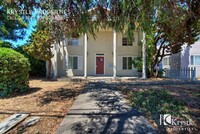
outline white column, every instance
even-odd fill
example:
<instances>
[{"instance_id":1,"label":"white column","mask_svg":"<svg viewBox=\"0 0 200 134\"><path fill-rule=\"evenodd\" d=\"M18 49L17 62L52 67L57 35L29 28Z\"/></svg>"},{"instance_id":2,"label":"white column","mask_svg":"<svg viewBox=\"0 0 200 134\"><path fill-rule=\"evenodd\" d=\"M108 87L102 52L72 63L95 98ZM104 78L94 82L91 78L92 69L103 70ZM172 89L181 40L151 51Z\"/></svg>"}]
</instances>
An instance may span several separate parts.
<instances>
[{"instance_id":1,"label":"white column","mask_svg":"<svg viewBox=\"0 0 200 134\"><path fill-rule=\"evenodd\" d=\"M86 79L87 75L87 44L88 46L87 41L87 33L85 33L84 38L84 76Z\"/></svg>"},{"instance_id":2,"label":"white column","mask_svg":"<svg viewBox=\"0 0 200 134\"><path fill-rule=\"evenodd\" d=\"M62 56L63 70L62 71L64 76L66 76L66 55L65 46L66 48L65 41L64 42L65 38L64 38L63 42L62 40L62 46L61 44L62 48Z\"/></svg>"},{"instance_id":3,"label":"white column","mask_svg":"<svg viewBox=\"0 0 200 134\"><path fill-rule=\"evenodd\" d=\"M116 78L116 42L117 44L116 39L116 32L114 29L113 34L113 78Z\"/></svg>"},{"instance_id":4,"label":"white column","mask_svg":"<svg viewBox=\"0 0 200 134\"><path fill-rule=\"evenodd\" d=\"M54 48L54 78L52 79L57 79L57 45L55 41Z\"/></svg>"},{"instance_id":5,"label":"white column","mask_svg":"<svg viewBox=\"0 0 200 134\"><path fill-rule=\"evenodd\" d=\"M142 58L143 62L142 71L142 79L146 79L146 52L145 48L146 42L145 32L143 32L143 36L142 45Z\"/></svg>"}]
</instances>

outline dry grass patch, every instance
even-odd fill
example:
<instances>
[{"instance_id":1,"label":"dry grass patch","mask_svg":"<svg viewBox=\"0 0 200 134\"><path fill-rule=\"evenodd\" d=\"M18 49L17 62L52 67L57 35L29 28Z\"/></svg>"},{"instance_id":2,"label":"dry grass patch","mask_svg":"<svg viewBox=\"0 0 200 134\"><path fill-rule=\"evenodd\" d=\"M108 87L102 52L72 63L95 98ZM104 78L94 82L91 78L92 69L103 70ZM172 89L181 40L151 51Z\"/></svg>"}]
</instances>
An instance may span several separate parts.
<instances>
[{"instance_id":1,"label":"dry grass patch","mask_svg":"<svg viewBox=\"0 0 200 134\"><path fill-rule=\"evenodd\" d=\"M72 105L75 99L80 92L83 88L84 87L84 83L78 83L62 81L44 81L41 79L32 79L34 80L30 80L30 89L27 93L21 94L16 94L8 98L6 98L0 99L0 121L4 120L6 118L15 113L25 112L30 113L31 116L37 116L41 117L41 119L35 126L29 127L25 130L23 130L26 134L33 133L55 133L56 130L69 109ZM9 132L10 133L17 133L17 126L15 129Z\"/></svg>"}]
</instances>

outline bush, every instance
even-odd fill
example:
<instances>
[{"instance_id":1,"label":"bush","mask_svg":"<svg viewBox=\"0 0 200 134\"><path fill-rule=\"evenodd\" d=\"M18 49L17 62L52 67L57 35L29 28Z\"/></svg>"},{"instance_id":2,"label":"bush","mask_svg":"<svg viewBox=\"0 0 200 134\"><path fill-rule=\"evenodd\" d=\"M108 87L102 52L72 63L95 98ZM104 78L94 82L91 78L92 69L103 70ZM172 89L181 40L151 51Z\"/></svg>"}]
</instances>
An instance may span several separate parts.
<instances>
[{"instance_id":1,"label":"bush","mask_svg":"<svg viewBox=\"0 0 200 134\"><path fill-rule=\"evenodd\" d=\"M31 77L45 77L46 75L46 62L41 60L39 60L33 57L26 53L23 49L24 46L18 46L18 47L13 50L15 50L25 56L29 60L31 69L30 68L29 75Z\"/></svg>"},{"instance_id":2,"label":"bush","mask_svg":"<svg viewBox=\"0 0 200 134\"><path fill-rule=\"evenodd\" d=\"M137 91L132 92L130 98L132 106L139 110L145 117L152 120L156 123L158 127L159 133L167 133L167 131L166 131L168 126L162 125L160 123L160 115L163 114L170 114L174 117L179 120L186 119L190 119L190 118L187 114L188 111L186 107L185 106L186 104L182 101L175 99L168 91L164 90L152 89L147 89L149 90Z\"/></svg>"},{"instance_id":3,"label":"bush","mask_svg":"<svg viewBox=\"0 0 200 134\"><path fill-rule=\"evenodd\" d=\"M183 102L175 99L170 95L168 91L164 90L148 89L150 90L138 92L132 92L131 97L131 103L133 107L137 108L140 112L144 114L145 116L150 117L157 122L159 122L159 115L169 113L176 116L183 116L184 114L187 110L186 110Z\"/></svg>"},{"instance_id":4,"label":"bush","mask_svg":"<svg viewBox=\"0 0 200 134\"><path fill-rule=\"evenodd\" d=\"M142 57L137 57L133 59L132 63L137 70L138 72L142 72L142 68L143 64ZM148 60L146 63L146 75L148 79L150 77L150 73L148 67Z\"/></svg>"},{"instance_id":5,"label":"bush","mask_svg":"<svg viewBox=\"0 0 200 134\"><path fill-rule=\"evenodd\" d=\"M158 72L158 77L162 78L165 77L165 70L163 69L159 69Z\"/></svg>"},{"instance_id":6,"label":"bush","mask_svg":"<svg viewBox=\"0 0 200 134\"><path fill-rule=\"evenodd\" d=\"M28 81L29 73L28 73L30 69L30 64L27 58L26 58L21 54L11 49L7 48L0 48L0 97L2 97L9 96L11 93L16 92L22 93L28 89Z\"/></svg>"}]
</instances>

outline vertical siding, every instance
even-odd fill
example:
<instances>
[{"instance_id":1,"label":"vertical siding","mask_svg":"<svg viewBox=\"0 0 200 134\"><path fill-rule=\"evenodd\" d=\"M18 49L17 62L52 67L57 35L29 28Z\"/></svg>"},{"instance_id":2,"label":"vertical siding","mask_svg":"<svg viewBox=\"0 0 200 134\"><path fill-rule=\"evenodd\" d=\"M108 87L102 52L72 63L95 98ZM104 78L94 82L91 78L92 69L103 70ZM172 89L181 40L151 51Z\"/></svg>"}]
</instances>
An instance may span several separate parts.
<instances>
[{"instance_id":1,"label":"vertical siding","mask_svg":"<svg viewBox=\"0 0 200 134\"><path fill-rule=\"evenodd\" d=\"M196 42L192 45L191 45L189 53L189 60L190 60L190 56L193 55L199 55L200 57L200 40L199 40ZM200 65L196 65L195 68L196 66L196 75L199 79L200 77ZM191 65L191 60L189 63L190 68L191 67L194 67L194 65Z\"/></svg>"}]
</instances>

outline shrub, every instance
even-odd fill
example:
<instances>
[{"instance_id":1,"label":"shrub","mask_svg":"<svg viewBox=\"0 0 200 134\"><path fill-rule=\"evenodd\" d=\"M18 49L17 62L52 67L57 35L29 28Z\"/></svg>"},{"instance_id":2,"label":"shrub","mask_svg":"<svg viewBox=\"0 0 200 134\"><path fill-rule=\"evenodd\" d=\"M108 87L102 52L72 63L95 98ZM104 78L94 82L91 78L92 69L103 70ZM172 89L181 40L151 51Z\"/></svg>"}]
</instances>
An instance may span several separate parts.
<instances>
[{"instance_id":1,"label":"shrub","mask_svg":"<svg viewBox=\"0 0 200 134\"><path fill-rule=\"evenodd\" d=\"M22 46L19 46L16 48L14 50L20 53L25 56L29 60L31 69L30 68L29 75L31 77L36 77L34 76L39 77L45 77L46 75L46 62L41 60L39 60L31 56L23 50L23 47L26 46L26 45Z\"/></svg>"},{"instance_id":2,"label":"shrub","mask_svg":"<svg viewBox=\"0 0 200 134\"><path fill-rule=\"evenodd\" d=\"M28 88L28 81L29 73L28 73L30 69L30 64L27 58L26 58L21 54L11 49L7 48L0 48L0 97L7 96L14 92L18 92L21 93L27 90Z\"/></svg>"},{"instance_id":3,"label":"shrub","mask_svg":"<svg viewBox=\"0 0 200 134\"><path fill-rule=\"evenodd\" d=\"M132 92L131 95L131 102L132 106L136 108L142 113L146 116L150 117L151 118L157 122L159 122L159 115L169 113L173 115L183 117L184 119L184 114L187 110L185 109L184 104L183 102L175 99L170 95L168 91L164 90L148 89L150 90L138 92Z\"/></svg>"},{"instance_id":4,"label":"shrub","mask_svg":"<svg viewBox=\"0 0 200 134\"><path fill-rule=\"evenodd\" d=\"M189 115L188 117L186 113L187 112L187 108L185 108L185 106L184 102L174 99L174 98L168 91L164 90L148 89L149 90L141 91L136 91L132 92L130 98L132 106L139 110L145 117L149 119L154 120L158 127L159 134L160 133L167 133L167 131L166 131L168 126L162 125L160 125L160 114L170 114L177 119L189 119Z\"/></svg>"},{"instance_id":5,"label":"shrub","mask_svg":"<svg viewBox=\"0 0 200 134\"><path fill-rule=\"evenodd\" d=\"M158 77L162 78L165 77L165 72L167 72L163 69L159 69L158 72Z\"/></svg>"},{"instance_id":6,"label":"shrub","mask_svg":"<svg viewBox=\"0 0 200 134\"><path fill-rule=\"evenodd\" d=\"M143 64L142 57L137 57L133 59L132 63L137 70L138 72L142 72L142 68ZM148 79L150 77L150 73L148 67L148 60L146 63L146 75Z\"/></svg>"}]
</instances>

